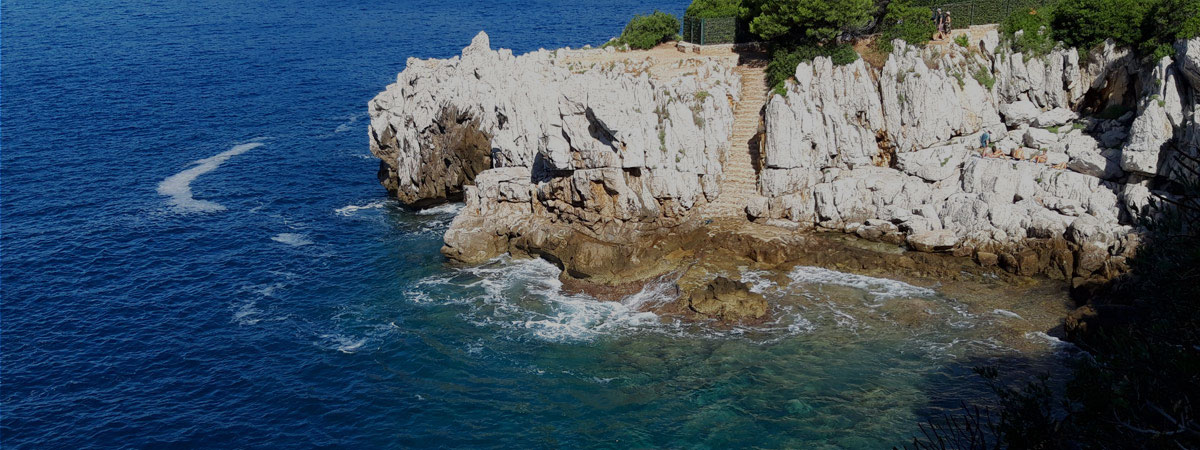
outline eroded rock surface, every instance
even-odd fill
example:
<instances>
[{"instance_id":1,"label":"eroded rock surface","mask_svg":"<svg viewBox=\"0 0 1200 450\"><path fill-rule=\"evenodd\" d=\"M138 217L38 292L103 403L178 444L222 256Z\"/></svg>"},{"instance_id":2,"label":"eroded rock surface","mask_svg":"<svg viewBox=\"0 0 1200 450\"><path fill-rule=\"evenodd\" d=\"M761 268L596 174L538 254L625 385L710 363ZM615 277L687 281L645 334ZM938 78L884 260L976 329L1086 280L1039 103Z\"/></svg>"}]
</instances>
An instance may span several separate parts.
<instances>
[{"instance_id":1,"label":"eroded rock surface","mask_svg":"<svg viewBox=\"0 0 1200 450\"><path fill-rule=\"evenodd\" d=\"M772 96L764 109L760 152L751 151L759 194L747 200L745 211L753 223L703 217L703 207L720 197L727 151L746 151L731 141L735 109L744 91L732 60L682 54L665 63L648 53L608 51L540 51L515 57L509 50L493 51L482 32L458 58L410 61L394 83L369 103L371 151L381 159L380 181L401 201L417 205L462 197L466 204L446 234L443 253L455 261L477 263L504 253L543 257L559 264L568 278L610 287L657 277L714 254L703 249L719 248L759 264L779 265L807 259L840 266L845 260L825 258L821 249L793 239L797 229L833 230L918 251L865 257L892 270L955 275L939 258L968 257L982 269L1083 280L1115 276L1137 249L1140 222L1155 215L1151 199L1167 188L1173 152L1195 152L1200 139L1200 39L1178 43L1176 55L1145 68L1125 50L1106 43L1081 60L1075 49L1057 49L1039 58L1013 53L994 32L966 49L956 46L911 47L900 42L881 69L860 61L838 67L825 57L798 66L786 96ZM713 282L683 292L685 310L733 321L759 317L754 299L733 294L743 289ZM979 148L986 132L991 146Z\"/></svg>"},{"instance_id":2,"label":"eroded rock surface","mask_svg":"<svg viewBox=\"0 0 1200 450\"><path fill-rule=\"evenodd\" d=\"M836 67L825 57L799 66L785 96L774 96L766 109L767 136L759 187L764 199L752 201L747 213L758 219L792 221L801 226L844 231L875 240L907 242L912 249L929 252L952 251L1020 273L1042 273L1058 278L1108 276L1120 270L1135 248L1137 225L1150 214L1149 197L1176 151L1195 151L1197 72L1195 67L1200 39L1180 43L1176 59L1165 58L1152 68L1139 68L1127 52L1108 44L1100 47L1081 65L1075 49L1057 49L1042 57L1028 57L989 43L998 37L991 35L969 50L956 46L911 47L899 42L881 70L858 62ZM1079 119L1078 109L1102 110L1136 104L1131 112L1113 119ZM993 146L981 148L981 135L987 132Z\"/></svg>"}]
</instances>

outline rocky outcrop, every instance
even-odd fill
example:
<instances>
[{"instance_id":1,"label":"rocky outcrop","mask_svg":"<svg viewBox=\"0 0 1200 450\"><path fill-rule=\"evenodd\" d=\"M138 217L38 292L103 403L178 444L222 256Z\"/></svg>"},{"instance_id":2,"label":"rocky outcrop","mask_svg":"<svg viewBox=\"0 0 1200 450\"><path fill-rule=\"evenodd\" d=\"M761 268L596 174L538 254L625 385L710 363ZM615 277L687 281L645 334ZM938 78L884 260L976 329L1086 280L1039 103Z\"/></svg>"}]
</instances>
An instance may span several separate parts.
<instances>
[{"instance_id":1,"label":"rocky outcrop","mask_svg":"<svg viewBox=\"0 0 1200 450\"><path fill-rule=\"evenodd\" d=\"M477 190L464 196L469 201L532 203L590 226L606 221L645 222L660 217L676 217L718 195L722 151L727 147L732 124L732 103L739 98L739 80L728 67L698 59L679 64L695 64L689 74L662 81L644 73L651 61L620 62L583 67L566 62L557 52L541 51L515 57L509 50L491 51L486 33L480 33L459 57L443 60L410 60L395 82L369 103L371 151L382 160L381 182L407 203L452 199L458 187L479 183L480 172L489 169L503 172L487 176L505 188L505 198L490 196L497 192ZM478 212L478 205L471 203L466 212Z\"/></svg>"},{"instance_id":2,"label":"rocky outcrop","mask_svg":"<svg viewBox=\"0 0 1200 450\"><path fill-rule=\"evenodd\" d=\"M1034 57L1012 52L994 32L967 49L956 46L912 47L899 42L881 69L859 61L838 67L825 57L798 66L786 94L772 97L764 109L760 152L751 151L758 192L744 208L753 224L723 217L704 217L705 206L720 197L735 110L743 93L732 60L681 53L666 61L638 52L614 56L615 50L539 51L520 56L493 50L482 32L458 57L442 60L410 60L396 81L369 103L371 151L381 159L380 180L392 194L411 205L462 198L466 204L445 235L444 254L456 261L475 263L506 253L544 257L562 266L566 278L613 287L670 273L715 245L759 263L779 264L815 257L822 250L777 236L796 236L792 229L834 230L909 248L926 257L895 256L862 258L916 271L945 257L971 257L976 267L1081 280L1118 274L1138 246L1140 221L1155 214L1150 200L1170 187L1174 152L1195 152L1200 139L1200 38L1180 43L1176 55L1145 68L1126 51L1107 43L1082 60L1073 48ZM716 277L694 278L680 298L682 309L723 320L759 318L757 300ZM757 238L729 232L753 225ZM985 132L990 145L980 149Z\"/></svg>"},{"instance_id":3,"label":"rocky outcrop","mask_svg":"<svg viewBox=\"0 0 1200 450\"><path fill-rule=\"evenodd\" d=\"M750 291L747 284L720 275L706 284L703 289L692 291L688 298L688 308L699 314L727 321L741 321L763 318L767 312L767 304L765 298L760 294Z\"/></svg>"},{"instance_id":4,"label":"rocky outcrop","mask_svg":"<svg viewBox=\"0 0 1200 450\"><path fill-rule=\"evenodd\" d=\"M991 34L977 46L916 48L899 41L881 70L870 68L861 61L837 67L824 57L799 66L785 96L775 96L766 107L767 138L759 189L765 199L751 202L746 211L756 219L795 221L798 225L849 232L871 239L906 243L913 249L929 252L950 251L1023 273L1043 273L1060 278L1101 276L1119 272L1136 247L1136 226L1149 212L1150 191L1173 151L1194 145L1196 98L1200 83L1182 81L1183 73L1194 74L1197 38L1179 45L1178 63L1166 57L1150 70L1139 69L1128 53L1109 44L1097 49L1082 66L1074 49L1058 49L1043 57L1027 57L988 43L999 38ZM1079 118L1078 110L1108 111L1135 102L1137 110L1113 119ZM981 149L981 135L987 132L993 145Z\"/></svg>"}]
</instances>

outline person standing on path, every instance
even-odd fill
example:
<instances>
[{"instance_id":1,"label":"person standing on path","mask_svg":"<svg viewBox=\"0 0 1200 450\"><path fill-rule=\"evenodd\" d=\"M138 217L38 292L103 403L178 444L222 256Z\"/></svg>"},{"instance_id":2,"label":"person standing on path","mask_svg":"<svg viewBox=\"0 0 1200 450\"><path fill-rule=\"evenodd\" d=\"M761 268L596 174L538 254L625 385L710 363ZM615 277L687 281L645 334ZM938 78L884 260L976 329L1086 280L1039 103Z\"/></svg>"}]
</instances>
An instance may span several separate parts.
<instances>
[{"instance_id":1,"label":"person standing on path","mask_svg":"<svg viewBox=\"0 0 1200 450\"><path fill-rule=\"evenodd\" d=\"M950 12L946 11L942 20L942 26L944 30L944 36L948 39L952 31L952 24Z\"/></svg>"},{"instance_id":2,"label":"person standing on path","mask_svg":"<svg viewBox=\"0 0 1200 450\"><path fill-rule=\"evenodd\" d=\"M935 34L934 39L940 39L942 24L943 13L941 8L939 6L933 14L931 19L935 25Z\"/></svg>"}]
</instances>

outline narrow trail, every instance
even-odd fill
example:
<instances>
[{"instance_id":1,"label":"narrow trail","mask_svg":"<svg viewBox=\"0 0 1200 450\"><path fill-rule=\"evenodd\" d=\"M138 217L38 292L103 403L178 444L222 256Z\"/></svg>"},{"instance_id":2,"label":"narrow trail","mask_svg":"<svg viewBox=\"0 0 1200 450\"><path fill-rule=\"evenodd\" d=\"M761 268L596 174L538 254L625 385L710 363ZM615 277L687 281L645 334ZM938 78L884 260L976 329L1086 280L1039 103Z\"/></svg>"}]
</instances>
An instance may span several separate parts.
<instances>
[{"instance_id":1,"label":"narrow trail","mask_svg":"<svg viewBox=\"0 0 1200 450\"><path fill-rule=\"evenodd\" d=\"M735 70L741 74L741 100L735 107L731 145L726 154L723 169L723 177L718 198L706 207L703 214L705 218L735 218L746 219L745 207L752 196L757 194L757 172L753 162L759 155L758 131L761 119L760 112L767 99L764 68L759 65L739 65Z\"/></svg>"}]
</instances>

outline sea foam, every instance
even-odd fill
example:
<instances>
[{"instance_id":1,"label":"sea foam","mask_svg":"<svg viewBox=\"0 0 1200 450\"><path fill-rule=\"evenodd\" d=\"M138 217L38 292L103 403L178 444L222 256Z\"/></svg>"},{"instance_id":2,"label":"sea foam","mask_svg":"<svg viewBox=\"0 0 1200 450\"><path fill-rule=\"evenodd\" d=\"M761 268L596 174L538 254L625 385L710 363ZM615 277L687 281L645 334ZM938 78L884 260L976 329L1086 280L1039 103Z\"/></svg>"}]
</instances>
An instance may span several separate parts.
<instances>
[{"instance_id":1,"label":"sea foam","mask_svg":"<svg viewBox=\"0 0 1200 450\"><path fill-rule=\"evenodd\" d=\"M360 205L349 205L335 209L334 213L340 216L346 217L350 216L359 211L363 210L367 210L380 208L386 205L387 201L383 200L379 200Z\"/></svg>"},{"instance_id":2,"label":"sea foam","mask_svg":"<svg viewBox=\"0 0 1200 450\"><path fill-rule=\"evenodd\" d=\"M194 166L168 177L160 182L157 188L158 194L170 197L170 203L177 209L188 212L212 212L224 210L226 207L211 201L194 199L190 184L198 177L217 168L226 161L231 158L263 145L261 142L252 142L235 146L229 150L207 158L193 161Z\"/></svg>"},{"instance_id":3,"label":"sea foam","mask_svg":"<svg viewBox=\"0 0 1200 450\"><path fill-rule=\"evenodd\" d=\"M934 290L911 285L900 281L841 272L812 266L798 266L788 275L794 282L835 285L855 288L865 291L877 299L904 297L929 297L937 294Z\"/></svg>"},{"instance_id":4,"label":"sea foam","mask_svg":"<svg viewBox=\"0 0 1200 450\"><path fill-rule=\"evenodd\" d=\"M293 246L303 246L312 244L312 241L305 235L297 233L279 233L271 238L273 241Z\"/></svg>"}]
</instances>

